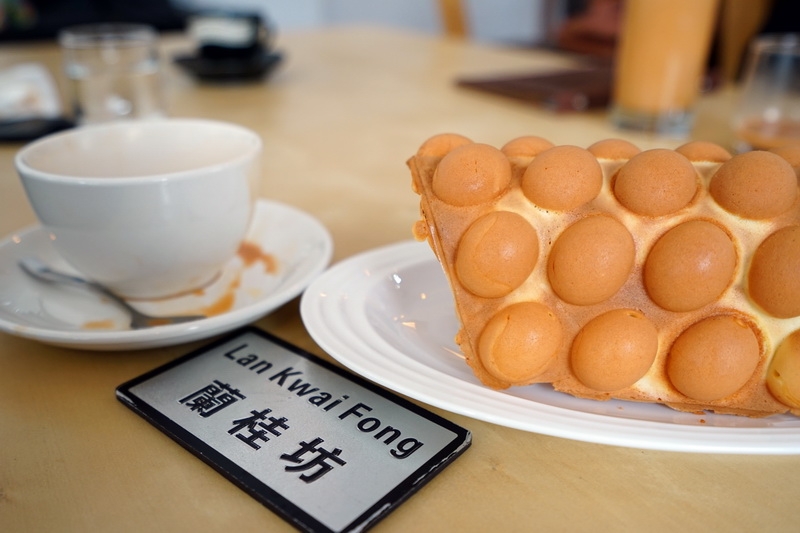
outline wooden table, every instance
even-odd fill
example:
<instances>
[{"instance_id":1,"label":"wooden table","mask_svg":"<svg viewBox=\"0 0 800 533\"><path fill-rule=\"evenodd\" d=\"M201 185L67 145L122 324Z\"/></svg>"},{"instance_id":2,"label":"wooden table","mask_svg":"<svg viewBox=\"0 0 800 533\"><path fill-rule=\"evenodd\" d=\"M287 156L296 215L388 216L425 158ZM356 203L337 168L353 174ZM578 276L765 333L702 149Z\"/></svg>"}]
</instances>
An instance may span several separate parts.
<instances>
[{"instance_id":1,"label":"wooden table","mask_svg":"<svg viewBox=\"0 0 800 533\"><path fill-rule=\"evenodd\" d=\"M201 85L171 64L165 65L171 115L227 119L258 131L265 141L262 195L297 206L319 218L334 235L336 261L377 246L411 238L410 227L418 216L417 196L411 194L405 160L432 134L451 130L497 146L521 134L541 134L556 143L585 146L604 137L624 137L644 147L675 146L680 142L613 131L604 112L556 115L520 103L455 88L456 75L525 72L567 64L570 60L547 52L508 50L387 30L349 28L294 33L281 36L277 45L287 55L284 64L267 82L241 85ZM0 333L0 532L188 531L292 531L286 523L122 405L114 397L115 386L203 345L205 341L150 351L109 353L68 350ZM800 520L800 460L795 456L747 456L660 452L592 444L524 432L432 409L473 432L473 447L376 527L375 531L797 531ZM36 222L11 164L19 145L0 145L0 234L6 235ZM304 330L295 300L254 324L327 359ZM724 90L701 101L696 135L725 144L730 140L725 117L732 104L732 95ZM27 59L57 66L58 52L51 44L0 48L0 67ZM189 46L181 39L166 39L165 59Z\"/></svg>"}]
</instances>

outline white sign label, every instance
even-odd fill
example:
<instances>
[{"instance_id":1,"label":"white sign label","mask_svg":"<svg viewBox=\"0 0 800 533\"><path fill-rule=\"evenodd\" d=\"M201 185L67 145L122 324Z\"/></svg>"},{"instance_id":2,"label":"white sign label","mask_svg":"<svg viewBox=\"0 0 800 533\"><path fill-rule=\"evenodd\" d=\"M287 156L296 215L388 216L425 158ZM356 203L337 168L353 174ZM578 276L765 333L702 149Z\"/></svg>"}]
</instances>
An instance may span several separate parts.
<instances>
[{"instance_id":1,"label":"white sign label","mask_svg":"<svg viewBox=\"0 0 800 533\"><path fill-rule=\"evenodd\" d=\"M300 528L312 531L356 531L374 523L468 447L471 435L465 429L296 348L252 328L120 386L118 398Z\"/></svg>"}]
</instances>

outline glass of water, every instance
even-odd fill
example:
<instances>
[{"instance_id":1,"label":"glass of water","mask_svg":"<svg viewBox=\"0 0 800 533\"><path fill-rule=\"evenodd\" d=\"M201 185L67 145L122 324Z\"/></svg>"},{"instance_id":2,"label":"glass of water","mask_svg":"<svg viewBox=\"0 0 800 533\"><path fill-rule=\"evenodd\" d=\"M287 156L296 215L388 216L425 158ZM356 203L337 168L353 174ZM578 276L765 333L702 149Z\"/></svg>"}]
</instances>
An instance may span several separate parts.
<instances>
[{"instance_id":1,"label":"glass of water","mask_svg":"<svg viewBox=\"0 0 800 533\"><path fill-rule=\"evenodd\" d=\"M71 105L76 122L82 125L105 122L120 119L152 118L166 116L160 73L156 31L150 26L138 24L94 24L69 27L59 33L59 42L62 49L64 70L69 86Z\"/></svg>"},{"instance_id":2,"label":"glass of water","mask_svg":"<svg viewBox=\"0 0 800 533\"><path fill-rule=\"evenodd\" d=\"M800 142L800 34L769 34L758 38L751 45L740 99L733 117L733 126L737 139L736 151L746 151L750 149L768 150L790 144Z\"/></svg>"}]
</instances>

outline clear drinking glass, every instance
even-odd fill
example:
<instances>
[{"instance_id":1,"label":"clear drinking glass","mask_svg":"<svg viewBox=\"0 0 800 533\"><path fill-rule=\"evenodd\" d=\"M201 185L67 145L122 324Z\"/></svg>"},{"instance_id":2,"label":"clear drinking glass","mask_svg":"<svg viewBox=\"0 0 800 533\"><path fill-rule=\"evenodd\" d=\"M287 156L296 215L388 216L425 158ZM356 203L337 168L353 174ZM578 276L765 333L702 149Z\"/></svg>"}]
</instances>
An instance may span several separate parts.
<instances>
[{"instance_id":1,"label":"clear drinking glass","mask_svg":"<svg viewBox=\"0 0 800 533\"><path fill-rule=\"evenodd\" d=\"M58 35L63 54L63 66L70 89L70 100L75 120L80 124L97 123L126 118L147 118L165 116L165 107L160 75L156 31L150 26L138 24L97 24L69 27Z\"/></svg>"},{"instance_id":2,"label":"clear drinking glass","mask_svg":"<svg viewBox=\"0 0 800 533\"><path fill-rule=\"evenodd\" d=\"M745 68L741 99L735 113L732 126L737 138L736 151L746 151L752 149L769 149L800 141L800 34L776 34L759 37L751 44Z\"/></svg>"}]
</instances>

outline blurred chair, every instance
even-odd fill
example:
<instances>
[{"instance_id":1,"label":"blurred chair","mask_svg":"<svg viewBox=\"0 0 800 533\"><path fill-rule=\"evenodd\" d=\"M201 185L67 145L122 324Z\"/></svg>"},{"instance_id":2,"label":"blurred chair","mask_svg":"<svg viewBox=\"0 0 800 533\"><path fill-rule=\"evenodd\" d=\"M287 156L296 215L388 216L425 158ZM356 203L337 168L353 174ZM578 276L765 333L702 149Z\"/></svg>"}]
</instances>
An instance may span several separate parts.
<instances>
[{"instance_id":1,"label":"blurred chair","mask_svg":"<svg viewBox=\"0 0 800 533\"><path fill-rule=\"evenodd\" d=\"M445 34L452 37L465 38L468 32L468 27L466 11L461 0L438 0L440 14Z\"/></svg>"}]
</instances>

